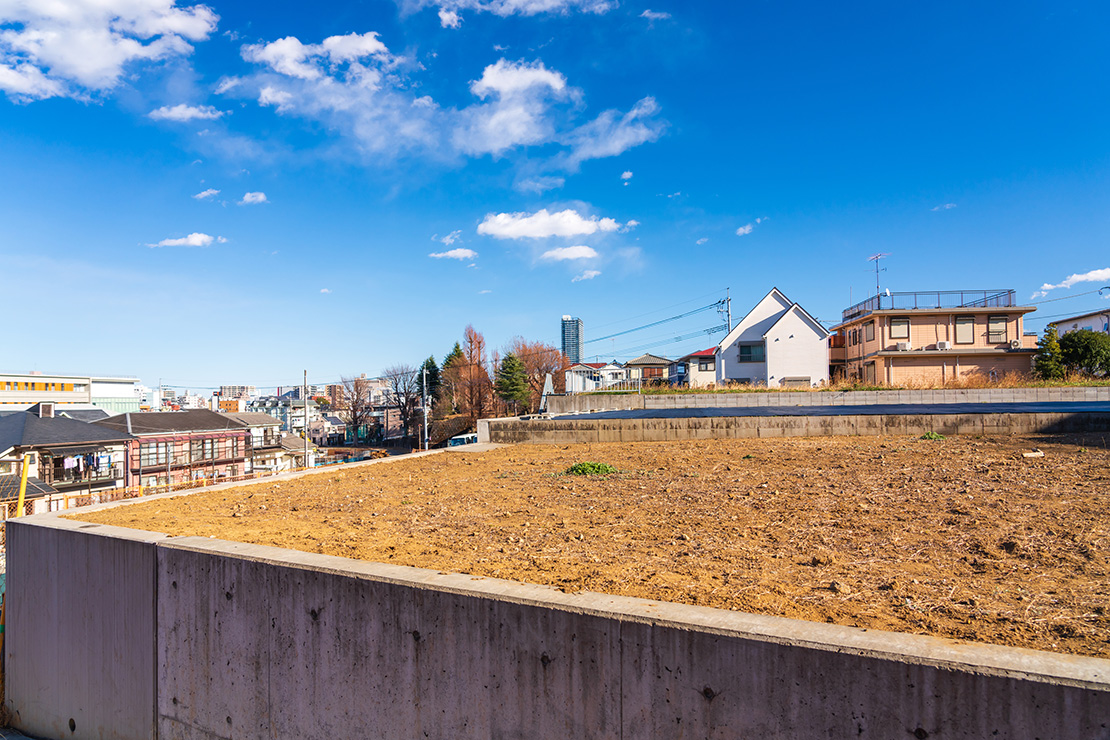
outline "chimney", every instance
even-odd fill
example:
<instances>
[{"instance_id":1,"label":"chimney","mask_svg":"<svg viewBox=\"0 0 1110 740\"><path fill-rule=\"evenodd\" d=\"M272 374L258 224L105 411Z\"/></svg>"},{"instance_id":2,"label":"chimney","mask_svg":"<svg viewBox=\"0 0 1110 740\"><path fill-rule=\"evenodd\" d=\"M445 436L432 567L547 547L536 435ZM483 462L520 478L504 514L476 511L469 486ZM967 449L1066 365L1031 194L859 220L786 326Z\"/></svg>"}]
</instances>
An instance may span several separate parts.
<instances>
[{"instance_id":1,"label":"chimney","mask_svg":"<svg viewBox=\"0 0 1110 740\"><path fill-rule=\"evenodd\" d=\"M40 402L38 406L39 416L41 418L54 418L54 402Z\"/></svg>"}]
</instances>

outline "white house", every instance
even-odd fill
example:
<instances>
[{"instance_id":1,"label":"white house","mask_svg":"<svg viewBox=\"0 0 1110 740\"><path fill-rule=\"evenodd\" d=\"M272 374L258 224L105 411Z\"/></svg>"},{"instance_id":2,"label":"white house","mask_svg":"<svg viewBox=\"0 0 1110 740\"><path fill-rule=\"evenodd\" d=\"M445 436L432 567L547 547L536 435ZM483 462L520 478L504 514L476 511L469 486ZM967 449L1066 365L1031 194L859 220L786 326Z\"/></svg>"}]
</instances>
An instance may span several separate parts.
<instances>
[{"instance_id":1,"label":"white house","mask_svg":"<svg viewBox=\"0 0 1110 740\"><path fill-rule=\"evenodd\" d=\"M828 331L797 303L793 303L775 287L729 332L716 348L716 376L718 382L735 382L767 385L771 387L812 387L827 383L829 379Z\"/></svg>"},{"instance_id":2,"label":"white house","mask_svg":"<svg viewBox=\"0 0 1110 740\"><path fill-rule=\"evenodd\" d=\"M1084 329L1097 332L1110 334L1110 308L1102 311L1094 312L1052 322L1056 324L1059 334L1062 335L1074 331Z\"/></svg>"},{"instance_id":3,"label":"white house","mask_svg":"<svg viewBox=\"0 0 1110 740\"><path fill-rule=\"evenodd\" d=\"M568 368L565 372L566 393L578 393L594 391L617 384L627 379L626 372L622 366L614 361L609 363L577 363Z\"/></svg>"},{"instance_id":4,"label":"white house","mask_svg":"<svg viewBox=\"0 0 1110 740\"><path fill-rule=\"evenodd\" d=\"M693 388L713 386L717 381L716 366L716 353L717 349L715 346L710 348L691 353L675 361L671 366L669 379L672 384L688 386Z\"/></svg>"}]
</instances>

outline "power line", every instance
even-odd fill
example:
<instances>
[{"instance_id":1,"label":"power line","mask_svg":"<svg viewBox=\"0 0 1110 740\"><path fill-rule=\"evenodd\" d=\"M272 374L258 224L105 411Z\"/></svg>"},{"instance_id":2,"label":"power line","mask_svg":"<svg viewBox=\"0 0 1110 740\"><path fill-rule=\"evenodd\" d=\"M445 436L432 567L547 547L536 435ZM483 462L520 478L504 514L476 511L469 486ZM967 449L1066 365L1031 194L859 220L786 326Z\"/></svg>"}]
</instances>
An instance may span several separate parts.
<instances>
[{"instance_id":1,"label":"power line","mask_svg":"<svg viewBox=\"0 0 1110 740\"><path fill-rule=\"evenodd\" d=\"M709 296L718 295L721 291L718 290L691 298L691 299L667 306L662 307L637 315L597 325L592 328L597 329L607 327L666 311L670 309L685 305Z\"/></svg>"},{"instance_id":2,"label":"power line","mask_svg":"<svg viewBox=\"0 0 1110 740\"><path fill-rule=\"evenodd\" d=\"M588 344L613 338L656 326L700 313L707 310L714 309L723 304L723 300L713 303L688 312L670 317L637 327L583 342L583 344Z\"/></svg>"}]
</instances>

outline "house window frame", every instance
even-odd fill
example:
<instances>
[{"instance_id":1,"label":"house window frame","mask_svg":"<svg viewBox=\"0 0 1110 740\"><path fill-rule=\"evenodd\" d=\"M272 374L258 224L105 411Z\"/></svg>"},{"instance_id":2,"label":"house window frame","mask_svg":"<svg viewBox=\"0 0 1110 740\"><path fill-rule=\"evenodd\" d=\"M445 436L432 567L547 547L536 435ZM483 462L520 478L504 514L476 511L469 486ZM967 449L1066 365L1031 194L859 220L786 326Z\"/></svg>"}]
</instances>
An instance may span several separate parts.
<instances>
[{"instance_id":1,"label":"house window frame","mask_svg":"<svg viewBox=\"0 0 1110 740\"><path fill-rule=\"evenodd\" d=\"M954 316L954 344L970 345L975 343L975 319L974 315ZM967 338L961 339L961 327L968 327L969 335Z\"/></svg>"},{"instance_id":2,"label":"house window frame","mask_svg":"<svg viewBox=\"0 0 1110 740\"><path fill-rule=\"evenodd\" d=\"M715 359L706 359L698 361L698 372L708 372L715 371Z\"/></svg>"},{"instance_id":3,"label":"house window frame","mask_svg":"<svg viewBox=\"0 0 1110 740\"><path fill-rule=\"evenodd\" d=\"M766 348L764 342L738 343L738 361L742 363L759 363L766 362ZM749 355L746 359L744 349L747 349ZM754 352L757 348L759 352Z\"/></svg>"},{"instance_id":4,"label":"house window frame","mask_svg":"<svg viewBox=\"0 0 1110 740\"><path fill-rule=\"evenodd\" d=\"M989 343L1004 343L1008 342L1008 317L1003 315L993 315L988 317L987 328L987 337ZM996 326L998 322L1001 322L1001 331L992 330L992 326Z\"/></svg>"},{"instance_id":5,"label":"house window frame","mask_svg":"<svg viewBox=\"0 0 1110 740\"><path fill-rule=\"evenodd\" d=\"M875 338L875 323L873 320L863 324L864 342L872 342Z\"/></svg>"},{"instance_id":6,"label":"house window frame","mask_svg":"<svg viewBox=\"0 0 1110 740\"><path fill-rule=\"evenodd\" d=\"M910 336L910 320L908 317L890 318L890 338L894 340L898 339L909 340Z\"/></svg>"}]
</instances>

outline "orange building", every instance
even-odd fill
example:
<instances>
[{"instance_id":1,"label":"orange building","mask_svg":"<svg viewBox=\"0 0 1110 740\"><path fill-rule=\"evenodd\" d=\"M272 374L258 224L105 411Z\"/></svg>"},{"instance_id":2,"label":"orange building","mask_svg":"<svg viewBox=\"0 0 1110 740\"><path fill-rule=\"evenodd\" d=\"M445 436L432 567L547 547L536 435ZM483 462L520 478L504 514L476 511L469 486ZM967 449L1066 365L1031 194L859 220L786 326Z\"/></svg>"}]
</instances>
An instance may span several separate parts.
<instances>
[{"instance_id":1,"label":"orange building","mask_svg":"<svg viewBox=\"0 0 1110 740\"><path fill-rule=\"evenodd\" d=\"M972 291L888 292L872 297L843 311L842 323L832 328L836 335L830 343L831 376L877 385L940 384L978 373L996 380L1008 373L1029 373L1037 339L1035 334L1025 335L1023 316L1037 309L1031 306L1018 306L1013 290L979 290Z\"/></svg>"}]
</instances>

